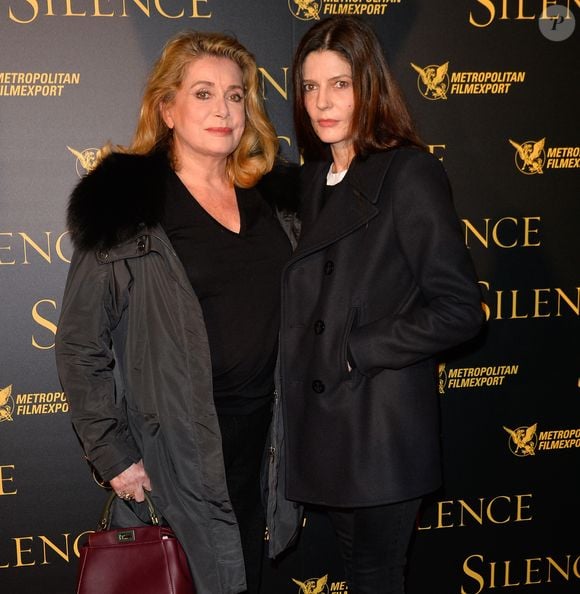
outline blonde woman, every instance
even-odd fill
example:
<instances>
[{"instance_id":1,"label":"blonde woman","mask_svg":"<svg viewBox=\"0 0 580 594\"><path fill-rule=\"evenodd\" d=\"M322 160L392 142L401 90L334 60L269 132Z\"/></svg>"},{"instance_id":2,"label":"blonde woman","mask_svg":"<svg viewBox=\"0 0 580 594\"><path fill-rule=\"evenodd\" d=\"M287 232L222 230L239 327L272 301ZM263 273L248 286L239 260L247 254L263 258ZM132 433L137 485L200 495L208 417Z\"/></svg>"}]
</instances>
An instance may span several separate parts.
<instances>
[{"instance_id":1,"label":"blonde woman","mask_svg":"<svg viewBox=\"0 0 580 594\"><path fill-rule=\"evenodd\" d=\"M273 167L278 143L259 96L257 67L253 56L233 38L221 34L185 32L170 40L149 76L134 141L129 148L110 148L99 166L79 183L69 202L68 221L75 248L64 296L56 347L59 374L70 401L73 424L90 462L121 498L138 508L147 489L161 514L177 534L186 551L198 594L235 594L244 590L258 592L264 525L259 489L259 469L270 419L279 319L279 286L282 267L291 254L291 243L277 216L276 195L264 196L255 186Z\"/></svg>"}]
</instances>

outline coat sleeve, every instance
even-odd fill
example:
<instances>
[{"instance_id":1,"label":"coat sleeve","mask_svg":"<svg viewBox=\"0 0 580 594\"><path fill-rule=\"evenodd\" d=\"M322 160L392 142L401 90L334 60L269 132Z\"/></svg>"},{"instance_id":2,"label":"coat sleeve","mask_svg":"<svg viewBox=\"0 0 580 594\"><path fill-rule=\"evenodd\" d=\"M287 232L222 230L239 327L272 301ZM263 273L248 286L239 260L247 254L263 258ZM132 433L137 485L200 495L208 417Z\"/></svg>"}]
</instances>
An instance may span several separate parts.
<instances>
[{"instance_id":1,"label":"coat sleeve","mask_svg":"<svg viewBox=\"0 0 580 594\"><path fill-rule=\"evenodd\" d=\"M470 256L464 243L458 218L453 207L448 179L440 162L428 154L415 151L404 151L391 166L383 185L381 199L390 204L391 214L400 251L394 254L385 254L384 258L403 257L416 284L407 300L396 309L396 314L383 317L353 329L348 344L351 361L361 373L371 376L386 368L399 369L413 364L459 344L475 336L484 322L480 291Z\"/></svg>"},{"instance_id":2,"label":"coat sleeve","mask_svg":"<svg viewBox=\"0 0 580 594\"><path fill-rule=\"evenodd\" d=\"M120 322L127 298L128 286L119 285L114 269L125 262L100 264L93 251L76 251L73 255L65 289L56 339L56 361L60 380L69 402L73 425L84 449L86 457L106 482L140 459L139 452L129 431L123 397L115 379L115 358L112 346L112 332Z\"/></svg>"}]
</instances>

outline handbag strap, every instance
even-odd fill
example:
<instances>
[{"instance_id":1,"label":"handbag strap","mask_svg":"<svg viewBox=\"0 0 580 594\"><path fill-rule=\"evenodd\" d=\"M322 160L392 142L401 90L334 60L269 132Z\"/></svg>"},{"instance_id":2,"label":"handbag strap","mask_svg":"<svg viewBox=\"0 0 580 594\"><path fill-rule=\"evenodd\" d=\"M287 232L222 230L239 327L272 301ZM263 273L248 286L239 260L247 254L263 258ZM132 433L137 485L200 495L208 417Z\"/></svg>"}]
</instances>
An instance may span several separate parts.
<instances>
[{"instance_id":1,"label":"handbag strap","mask_svg":"<svg viewBox=\"0 0 580 594\"><path fill-rule=\"evenodd\" d=\"M118 498L115 492L113 491L107 500L104 509L97 527L97 531L109 530L110 528L112 516L112 507L116 499ZM159 518L150 497L146 491L144 490L145 501L147 505L151 522L155 526L159 526Z\"/></svg>"}]
</instances>

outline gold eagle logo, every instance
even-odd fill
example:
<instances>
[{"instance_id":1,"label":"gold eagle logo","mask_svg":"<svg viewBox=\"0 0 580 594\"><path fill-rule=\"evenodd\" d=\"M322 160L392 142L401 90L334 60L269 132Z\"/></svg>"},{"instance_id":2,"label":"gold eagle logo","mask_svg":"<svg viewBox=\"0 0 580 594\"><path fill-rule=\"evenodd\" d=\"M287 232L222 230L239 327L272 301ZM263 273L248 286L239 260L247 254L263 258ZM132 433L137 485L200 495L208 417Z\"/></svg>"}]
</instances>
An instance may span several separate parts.
<instances>
[{"instance_id":1,"label":"gold eagle logo","mask_svg":"<svg viewBox=\"0 0 580 594\"><path fill-rule=\"evenodd\" d=\"M537 422L535 424L529 427L520 427L512 430L507 427L503 426L503 428L510 436L510 450L517 456L522 456L535 455L536 438Z\"/></svg>"},{"instance_id":2,"label":"gold eagle logo","mask_svg":"<svg viewBox=\"0 0 580 594\"><path fill-rule=\"evenodd\" d=\"M302 594L320 594L327 590L326 586L328 578L328 574L320 578L312 578L305 581L307 582L302 582L298 580L292 578L292 581L298 585Z\"/></svg>"},{"instance_id":3,"label":"gold eagle logo","mask_svg":"<svg viewBox=\"0 0 580 594\"><path fill-rule=\"evenodd\" d=\"M528 175L543 173L543 167L545 160L545 154L544 150L545 142L545 138L535 141L526 141L520 144L510 139L509 142L516 150L516 165L521 172Z\"/></svg>"},{"instance_id":4,"label":"gold eagle logo","mask_svg":"<svg viewBox=\"0 0 580 594\"><path fill-rule=\"evenodd\" d=\"M288 5L291 12L295 17L301 20L320 20L320 3L313 0L288 0Z\"/></svg>"},{"instance_id":5,"label":"gold eagle logo","mask_svg":"<svg viewBox=\"0 0 580 594\"><path fill-rule=\"evenodd\" d=\"M447 100L447 90L449 86L449 80L448 73L449 61L441 65L429 65L423 68L411 63L411 67L418 73L417 85L420 92L425 98L432 100Z\"/></svg>"},{"instance_id":6,"label":"gold eagle logo","mask_svg":"<svg viewBox=\"0 0 580 594\"><path fill-rule=\"evenodd\" d=\"M438 391L440 395L445 395L445 389L447 382L446 362L440 362L438 365Z\"/></svg>"},{"instance_id":7,"label":"gold eagle logo","mask_svg":"<svg viewBox=\"0 0 580 594\"><path fill-rule=\"evenodd\" d=\"M13 400L11 396L12 390L12 385L10 385L0 390L0 422L5 421L13 421L12 413L14 408L14 404Z\"/></svg>"},{"instance_id":8,"label":"gold eagle logo","mask_svg":"<svg viewBox=\"0 0 580 594\"><path fill-rule=\"evenodd\" d=\"M67 149L76 157L76 168L77 174L81 177L85 174L90 172L97 166L101 159L101 150L99 149L91 148L79 151L67 145Z\"/></svg>"}]
</instances>

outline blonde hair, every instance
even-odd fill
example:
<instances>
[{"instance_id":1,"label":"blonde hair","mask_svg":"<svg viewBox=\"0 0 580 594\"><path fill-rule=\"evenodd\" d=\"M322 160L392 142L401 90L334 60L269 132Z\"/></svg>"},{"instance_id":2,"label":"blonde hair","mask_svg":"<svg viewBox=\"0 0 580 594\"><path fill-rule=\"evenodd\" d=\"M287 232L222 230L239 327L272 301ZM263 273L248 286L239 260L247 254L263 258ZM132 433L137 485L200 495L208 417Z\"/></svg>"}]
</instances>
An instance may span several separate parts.
<instances>
[{"instance_id":1,"label":"blonde hair","mask_svg":"<svg viewBox=\"0 0 580 594\"><path fill-rule=\"evenodd\" d=\"M223 57L231 60L242 69L246 123L239 145L227 159L226 172L231 182L241 187L251 187L266 173L272 169L278 148L278 142L275 130L266 113L259 90L258 69L253 55L233 37L224 34L188 31L177 34L167 42L161 55L153 67L145 88L138 122L132 143L128 148L116 147L124 152L136 154L146 154L157 148L168 149L175 169L179 167L172 149L172 132L162 119L161 106L170 103L183 82L187 67L193 60L204 56Z\"/></svg>"}]
</instances>

